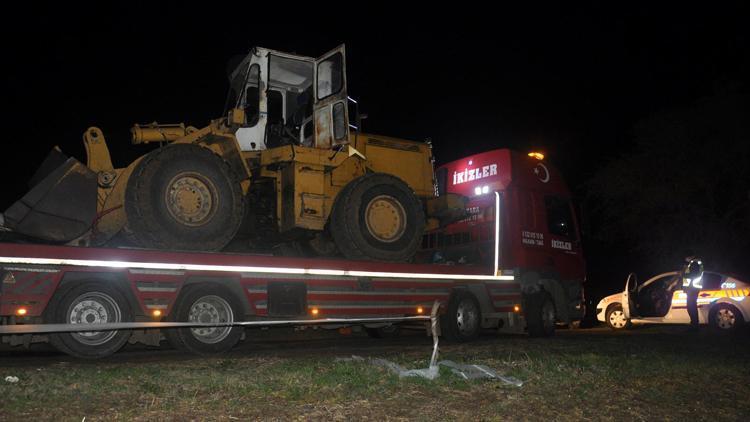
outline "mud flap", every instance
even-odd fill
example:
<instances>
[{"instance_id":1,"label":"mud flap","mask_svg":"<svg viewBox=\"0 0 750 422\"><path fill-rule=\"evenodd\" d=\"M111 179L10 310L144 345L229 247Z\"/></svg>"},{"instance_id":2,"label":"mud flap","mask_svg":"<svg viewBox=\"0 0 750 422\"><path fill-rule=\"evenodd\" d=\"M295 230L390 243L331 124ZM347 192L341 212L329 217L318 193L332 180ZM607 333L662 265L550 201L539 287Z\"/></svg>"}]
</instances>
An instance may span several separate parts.
<instances>
[{"instance_id":1,"label":"mud flap","mask_svg":"<svg viewBox=\"0 0 750 422\"><path fill-rule=\"evenodd\" d=\"M65 243L82 235L91 227L96 215L97 185L97 175L79 161L62 153L59 149L55 148L50 153L30 181L31 190L4 212L6 226L15 232L45 241Z\"/></svg>"}]
</instances>

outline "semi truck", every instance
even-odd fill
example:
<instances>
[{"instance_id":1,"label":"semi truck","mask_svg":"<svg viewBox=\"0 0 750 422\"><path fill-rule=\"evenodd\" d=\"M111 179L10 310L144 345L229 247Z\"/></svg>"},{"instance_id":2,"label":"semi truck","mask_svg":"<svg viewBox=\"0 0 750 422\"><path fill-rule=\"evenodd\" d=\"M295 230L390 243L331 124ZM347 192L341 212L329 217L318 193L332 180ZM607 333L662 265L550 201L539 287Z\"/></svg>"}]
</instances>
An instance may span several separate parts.
<instances>
[{"instance_id":1,"label":"semi truck","mask_svg":"<svg viewBox=\"0 0 750 422\"><path fill-rule=\"evenodd\" d=\"M231 74L227 112L204 128L179 125L134 125L132 143L160 145L123 168L114 168L103 133L93 126L84 132L86 165L54 149L33 178L31 190L4 213L0 241L0 334L4 343L23 345L46 340L63 352L86 359L111 355L129 341L157 344L164 338L175 347L198 353L226 352L247 333L233 322L312 319L321 316L356 317L398 317L419 315L439 300L442 335L457 341L470 341L486 329L551 336L557 323L572 323L583 314L584 261L569 192L558 171L538 154L525 155L505 149L476 154L434 169L430 144L362 133L356 104L346 93L344 46L316 58L253 47ZM157 321L215 324L203 327L132 330L68 331L43 334L2 328L41 324L78 324L90 330L101 324ZM292 243L312 257L275 256L257 250ZM375 336L393 332L395 325L372 323L364 327ZM233 248L238 241L254 248Z\"/></svg>"},{"instance_id":2,"label":"semi truck","mask_svg":"<svg viewBox=\"0 0 750 422\"><path fill-rule=\"evenodd\" d=\"M540 336L553 335L557 324L575 322L583 313L584 263L569 193L557 170L549 163L508 150L494 150L438 167L439 195L450 190L470 195L467 218L424 234L422 246L413 263L381 263L343 259L304 258L223 252L172 251L123 248L99 248L32 244L0 243L0 323L6 327L30 324L80 324L90 329L102 323L166 321L212 323L231 323L236 321L295 320L332 316L344 318L417 316L427 311L435 301L440 301L440 329L442 336L455 341L472 341L484 330ZM60 351L82 358L97 358L113 354L129 341L156 345L165 338L172 346L201 354L227 351L251 331L235 325L157 330L86 331L2 336L2 342L18 346L47 340ZM389 323L365 324L365 329L374 336L391 335L399 326Z\"/></svg>"}]
</instances>

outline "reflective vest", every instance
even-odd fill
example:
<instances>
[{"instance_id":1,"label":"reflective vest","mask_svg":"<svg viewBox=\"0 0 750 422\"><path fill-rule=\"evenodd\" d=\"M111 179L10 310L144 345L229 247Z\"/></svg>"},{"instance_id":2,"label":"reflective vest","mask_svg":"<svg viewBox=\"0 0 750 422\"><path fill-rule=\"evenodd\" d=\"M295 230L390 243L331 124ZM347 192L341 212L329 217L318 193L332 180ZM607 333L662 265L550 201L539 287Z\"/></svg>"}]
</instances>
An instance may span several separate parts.
<instances>
[{"instance_id":1,"label":"reflective vest","mask_svg":"<svg viewBox=\"0 0 750 422\"><path fill-rule=\"evenodd\" d=\"M703 267L702 261L698 259L693 259L687 264L683 273L683 282L682 284L683 288L687 288L702 289L703 287L702 283ZM699 268L697 272L688 275L688 269L695 265Z\"/></svg>"}]
</instances>

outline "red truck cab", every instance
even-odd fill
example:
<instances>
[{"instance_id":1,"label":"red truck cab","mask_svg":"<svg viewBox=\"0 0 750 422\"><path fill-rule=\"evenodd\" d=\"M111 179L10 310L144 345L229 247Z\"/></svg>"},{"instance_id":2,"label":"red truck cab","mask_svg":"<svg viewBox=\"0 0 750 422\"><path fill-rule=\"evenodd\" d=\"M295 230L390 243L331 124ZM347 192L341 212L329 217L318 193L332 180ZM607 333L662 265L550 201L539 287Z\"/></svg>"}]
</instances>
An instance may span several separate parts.
<instances>
[{"instance_id":1,"label":"red truck cab","mask_svg":"<svg viewBox=\"0 0 750 422\"><path fill-rule=\"evenodd\" d=\"M557 169L537 153L524 154L506 149L498 149L463 158L440 166L436 171L439 195L456 194L468 198L465 218L426 234L417 260L425 261L480 264L504 274L512 273L521 283L524 294L526 311L532 309L545 294L553 299L555 316L558 322L569 323L580 320L584 315L583 285L586 273L578 223L568 187ZM499 253L494 255L496 240Z\"/></svg>"}]
</instances>

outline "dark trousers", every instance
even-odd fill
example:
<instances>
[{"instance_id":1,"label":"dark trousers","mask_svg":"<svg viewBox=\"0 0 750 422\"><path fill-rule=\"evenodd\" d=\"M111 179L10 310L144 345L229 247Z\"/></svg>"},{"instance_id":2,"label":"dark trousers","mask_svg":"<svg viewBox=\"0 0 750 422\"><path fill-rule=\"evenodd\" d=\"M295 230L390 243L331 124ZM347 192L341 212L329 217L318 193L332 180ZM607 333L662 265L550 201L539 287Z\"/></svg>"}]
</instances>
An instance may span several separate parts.
<instances>
[{"instance_id":1,"label":"dark trousers","mask_svg":"<svg viewBox=\"0 0 750 422\"><path fill-rule=\"evenodd\" d=\"M692 288L686 289L687 299L687 311L690 318L691 326L698 327L699 323L698 309L697 304L697 300L700 290Z\"/></svg>"}]
</instances>

